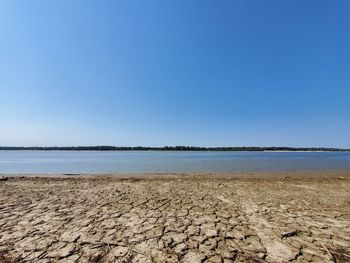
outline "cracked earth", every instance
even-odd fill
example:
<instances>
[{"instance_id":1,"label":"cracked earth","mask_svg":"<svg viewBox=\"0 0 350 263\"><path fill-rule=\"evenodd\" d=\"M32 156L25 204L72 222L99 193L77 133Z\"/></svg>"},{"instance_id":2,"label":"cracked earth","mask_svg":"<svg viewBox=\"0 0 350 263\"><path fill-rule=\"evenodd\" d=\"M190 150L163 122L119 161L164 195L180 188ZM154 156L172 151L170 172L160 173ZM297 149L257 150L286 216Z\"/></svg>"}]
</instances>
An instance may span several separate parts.
<instances>
[{"instance_id":1,"label":"cracked earth","mask_svg":"<svg viewBox=\"0 0 350 263\"><path fill-rule=\"evenodd\" d=\"M259 176L211 175L167 175L131 177L110 176L42 177L10 177L6 180L0 181L0 262L182 262L186 263L209 262L350 262L350 173L343 172L339 174L320 174Z\"/></svg>"}]
</instances>

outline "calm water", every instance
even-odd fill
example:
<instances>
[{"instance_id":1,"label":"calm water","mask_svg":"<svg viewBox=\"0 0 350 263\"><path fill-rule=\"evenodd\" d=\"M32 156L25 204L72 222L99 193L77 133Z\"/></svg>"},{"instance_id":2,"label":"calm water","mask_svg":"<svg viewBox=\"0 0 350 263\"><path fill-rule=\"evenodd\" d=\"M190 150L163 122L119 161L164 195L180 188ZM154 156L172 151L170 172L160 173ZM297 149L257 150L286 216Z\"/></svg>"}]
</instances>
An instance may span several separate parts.
<instances>
[{"instance_id":1,"label":"calm water","mask_svg":"<svg viewBox=\"0 0 350 263\"><path fill-rule=\"evenodd\" d=\"M311 153L289 152L167 152L145 151L128 151L106 152L86 151L82 152L66 151L0 151L0 173L115 173L164 172L246 172L269 171L289 171L312 170L343 170L350 169L350 152L315 152Z\"/></svg>"}]
</instances>

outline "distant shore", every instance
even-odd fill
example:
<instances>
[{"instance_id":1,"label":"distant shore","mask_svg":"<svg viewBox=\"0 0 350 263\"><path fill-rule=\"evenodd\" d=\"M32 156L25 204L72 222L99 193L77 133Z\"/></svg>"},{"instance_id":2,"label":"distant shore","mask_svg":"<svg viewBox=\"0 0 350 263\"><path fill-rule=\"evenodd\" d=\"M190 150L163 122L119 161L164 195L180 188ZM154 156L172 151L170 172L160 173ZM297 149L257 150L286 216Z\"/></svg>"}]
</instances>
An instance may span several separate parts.
<instances>
[{"instance_id":1,"label":"distant shore","mask_svg":"<svg viewBox=\"0 0 350 263\"><path fill-rule=\"evenodd\" d=\"M26 150L49 151L224 151L233 151L242 152L246 151L265 152L350 152L350 149L337 148L319 147L208 147L186 146L175 146L153 147L138 146L134 147L124 146L62 146L64 147L56 146L49 147L33 146L0 146L0 150Z\"/></svg>"}]
</instances>

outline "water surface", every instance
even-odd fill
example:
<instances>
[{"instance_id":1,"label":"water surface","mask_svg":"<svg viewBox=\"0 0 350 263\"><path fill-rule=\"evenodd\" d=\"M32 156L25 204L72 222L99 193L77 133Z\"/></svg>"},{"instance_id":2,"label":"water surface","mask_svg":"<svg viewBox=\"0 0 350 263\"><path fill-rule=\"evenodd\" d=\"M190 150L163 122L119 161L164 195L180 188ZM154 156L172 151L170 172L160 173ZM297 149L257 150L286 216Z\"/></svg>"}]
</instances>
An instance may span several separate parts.
<instances>
[{"instance_id":1,"label":"water surface","mask_svg":"<svg viewBox=\"0 0 350 263\"><path fill-rule=\"evenodd\" d=\"M91 151L0 151L0 173L7 174L44 174L67 173L140 173L163 172L248 172L281 171L344 170L350 170L350 152L213 152L209 151L199 152L195 151L185 152L133 151L115 151L111 152Z\"/></svg>"}]
</instances>

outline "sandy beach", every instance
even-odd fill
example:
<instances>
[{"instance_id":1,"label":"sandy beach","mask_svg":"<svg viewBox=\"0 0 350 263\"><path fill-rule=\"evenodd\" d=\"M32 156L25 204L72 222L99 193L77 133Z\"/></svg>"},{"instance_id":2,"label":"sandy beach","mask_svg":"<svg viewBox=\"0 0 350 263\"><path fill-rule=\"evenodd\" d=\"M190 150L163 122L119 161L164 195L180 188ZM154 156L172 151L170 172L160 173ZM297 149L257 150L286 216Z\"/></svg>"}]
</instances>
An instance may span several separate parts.
<instances>
[{"instance_id":1,"label":"sandy beach","mask_svg":"<svg viewBox=\"0 0 350 263\"><path fill-rule=\"evenodd\" d=\"M350 171L332 172L237 174L178 174L95 176L25 176L7 177L0 182L0 262L186 262L190 263L207 262L350 262Z\"/></svg>"}]
</instances>

